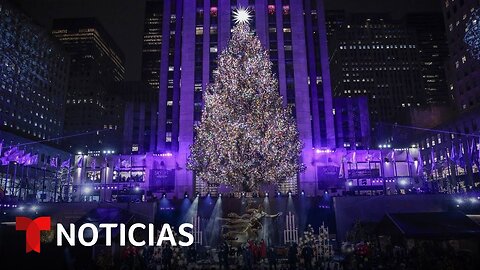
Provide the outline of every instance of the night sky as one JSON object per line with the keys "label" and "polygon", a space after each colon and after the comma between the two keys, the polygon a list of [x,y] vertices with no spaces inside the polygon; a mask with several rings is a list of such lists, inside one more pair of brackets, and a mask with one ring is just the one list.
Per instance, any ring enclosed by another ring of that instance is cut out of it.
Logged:
{"label": "night sky", "polygon": [[[140,79],[140,74],[142,43],[144,10],[145,6],[145,0],[11,0],[20,6],[26,13],[32,17],[41,25],[50,28],[52,19],[64,17],[97,17],[114,39],[123,51],[126,58],[126,76],[127,80],[136,80]],[[327,9],[342,9],[352,12],[387,12],[392,13],[396,16],[401,16],[405,13],[410,12],[441,12],[441,0],[325,0]]]}

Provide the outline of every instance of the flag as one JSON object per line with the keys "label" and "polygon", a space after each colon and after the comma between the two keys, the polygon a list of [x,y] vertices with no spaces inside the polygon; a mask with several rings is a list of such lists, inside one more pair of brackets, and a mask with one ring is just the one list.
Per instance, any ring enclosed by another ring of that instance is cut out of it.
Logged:
{"label": "flag", "polygon": [[61,163],[61,168],[69,168],[70,166],[71,161],[70,158],[66,160]]}
{"label": "flag", "polygon": [[477,153],[476,152],[477,156],[474,158],[474,162],[476,162],[478,168],[480,168],[480,148],[479,150],[476,146],[477,150],[476,149]]}
{"label": "flag", "polygon": [[9,163],[8,159],[6,157],[2,157],[1,159],[0,157],[0,164],[3,165],[8,165]]}
{"label": "flag", "polygon": [[367,162],[371,162],[373,158],[373,155],[369,153],[371,152],[367,149],[367,153],[365,157],[365,161]]}
{"label": "flag", "polygon": [[390,162],[395,162],[395,152],[393,149],[387,156]]}
{"label": "flag", "polygon": [[21,156],[23,156],[24,151],[23,150],[19,150],[18,147],[12,147],[4,153],[4,157],[9,161],[18,161]]}
{"label": "flag", "polygon": [[121,162],[119,157],[115,163],[114,168],[115,170],[119,170],[120,168],[120,164]]}
{"label": "flag", "polygon": [[129,159],[125,159],[121,161],[121,167],[128,168],[132,167],[131,166],[131,161]]}
{"label": "flag", "polygon": [[18,147],[10,147],[10,149],[8,149],[8,150],[4,152],[4,157],[8,158],[10,156],[18,150]]}
{"label": "flag", "polygon": [[83,155],[79,155],[77,160],[76,162],[76,166],[79,168],[83,167],[83,163],[84,157]]}
{"label": "flag", "polygon": [[25,165],[29,165],[27,164],[31,158],[31,153],[26,153],[28,154],[21,156],[23,157],[19,157],[19,164]]}
{"label": "flag", "polygon": [[475,139],[472,139],[470,146],[469,153],[470,160],[473,160],[473,158],[475,150]]}
{"label": "flag", "polygon": [[433,148],[431,148],[430,160],[431,170],[433,171],[435,168],[435,156]]}
{"label": "flag", "polygon": [[55,167],[55,169],[58,165],[58,158],[56,157],[51,157],[49,163],[51,167]]}
{"label": "flag", "polygon": [[452,142],[451,150],[449,154],[450,161],[451,159],[454,163],[456,159],[457,158],[455,152],[455,148]]}
{"label": "flag", "polygon": [[31,156],[25,165],[29,166],[32,165],[36,165],[38,162],[38,154],[34,154],[36,155]]}
{"label": "flag", "polygon": [[464,158],[463,153],[464,155],[464,150],[463,143],[461,143],[459,147],[459,153],[457,157],[457,162],[458,160],[459,165],[463,167],[464,165]]}
{"label": "flag", "polygon": [[372,155],[372,161],[381,161],[382,157],[381,159],[381,151],[377,150],[375,150]]}
{"label": "flag", "polygon": [[17,150],[15,153],[10,156],[11,161],[14,161],[19,163],[22,164],[24,155],[25,155],[25,151],[23,150]]}
{"label": "flag", "polygon": [[410,151],[410,149],[408,149],[406,153],[407,157],[406,158],[408,163],[414,163],[415,160]]}
{"label": "flag", "polygon": [[417,162],[418,160],[417,171],[417,175],[421,175],[423,172],[423,162],[422,155],[419,149],[418,154]]}
{"label": "flag", "polygon": [[108,167],[108,161],[106,156],[105,155],[104,160],[102,163],[102,168],[104,168]]}
{"label": "flag", "polygon": [[399,150],[395,151],[394,149],[394,161],[404,161],[409,162],[409,150]]}

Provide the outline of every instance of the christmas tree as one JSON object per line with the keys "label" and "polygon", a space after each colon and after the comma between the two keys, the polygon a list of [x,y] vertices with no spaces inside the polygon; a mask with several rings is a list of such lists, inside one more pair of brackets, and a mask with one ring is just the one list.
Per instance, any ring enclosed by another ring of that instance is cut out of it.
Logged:
{"label": "christmas tree", "polygon": [[308,225],[306,229],[305,229],[303,237],[302,236],[299,240],[298,247],[299,252],[301,252],[304,247],[308,245],[312,246],[313,248],[316,244],[316,238],[313,227],[309,224]]}
{"label": "christmas tree", "polygon": [[299,240],[297,250],[298,254],[302,254],[305,248],[308,246],[312,249],[313,253],[313,257],[315,258],[317,257],[318,247],[318,243],[316,235],[315,235],[313,227],[309,224],[308,225],[303,234],[303,237],[300,237]]}
{"label": "christmas tree", "polygon": [[188,167],[195,172],[199,180],[211,183],[221,183],[235,187],[242,187],[245,192],[256,189],[263,183],[279,185],[295,178],[296,174],[304,169],[299,157],[302,147],[296,125],[289,108],[283,107],[282,98],[278,92],[277,80],[272,73],[268,52],[263,49],[258,38],[250,32],[248,21],[250,16],[248,10],[241,9],[234,11],[236,25],[232,32],[232,37],[227,47],[220,55],[218,61],[218,69],[214,76],[214,82],[208,86],[204,94],[204,107],[202,113],[201,123],[195,127],[196,133],[195,141],[191,148]]}

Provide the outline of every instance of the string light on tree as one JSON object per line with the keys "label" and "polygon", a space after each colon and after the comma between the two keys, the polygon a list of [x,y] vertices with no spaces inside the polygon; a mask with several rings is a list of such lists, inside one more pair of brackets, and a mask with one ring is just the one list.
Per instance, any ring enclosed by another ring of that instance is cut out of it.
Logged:
{"label": "string light on tree", "polygon": [[244,23],[248,24],[251,18],[250,10],[249,8],[245,8],[239,7],[241,8],[238,8],[233,11],[233,19],[235,23],[236,24],[240,24]]}
{"label": "string light on tree", "polygon": [[218,69],[214,76],[214,82],[208,86],[204,94],[204,105],[200,124],[195,127],[196,133],[195,141],[191,148],[191,155],[188,162],[188,168],[194,171],[198,180],[211,184],[225,184],[243,192],[257,190],[261,184],[273,184],[279,186],[296,181],[296,175],[305,168],[300,159],[302,145],[290,107],[285,108],[278,90],[278,83],[272,72],[268,53],[262,46],[258,38],[251,32],[248,24],[249,12],[244,9],[238,9],[234,12],[236,24],[227,48],[220,55],[218,61]]}

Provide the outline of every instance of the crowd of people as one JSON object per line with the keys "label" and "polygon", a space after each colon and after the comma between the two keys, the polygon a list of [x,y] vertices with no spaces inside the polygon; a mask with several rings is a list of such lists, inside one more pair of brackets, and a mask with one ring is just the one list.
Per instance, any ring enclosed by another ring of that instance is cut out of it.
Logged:
{"label": "crowd of people", "polygon": [[214,248],[210,247],[172,247],[167,245],[161,248],[139,248],[129,247],[124,250],[120,264],[119,269],[163,269],[167,270],[174,269],[225,269],[264,270],[325,269],[340,269],[325,267],[314,260],[314,251],[312,246],[307,244],[300,248],[296,243],[292,243],[288,246],[268,247],[264,240],[256,241],[250,240],[239,246],[233,246],[224,241]]}
{"label": "crowd of people", "polygon": [[410,248],[398,245],[388,245],[382,249],[377,245],[371,243],[358,245],[354,252],[347,255],[344,262],[344,269],[360,270],[369,269],[375,270],[380,269],[405,270],[410,269],[434,270],[475,269],[479,269],[479,258],[470,252],[455,250],[448,242],[428,241],[423,241]]}
{"label": "crowd of people", "polygon": [[123,269],[152,269],[156,270],[185,269],[231,269],[254,270],[306,270],[313,269],[330,270],[351,269],[355,270],[372,269],[390,269],[394,270],[421,269],[449,270],[458,269],[478,269],[479,259],[465,252],[459,252],[447,244],[443,246],[433,242],[425,242],[409,249],[396,245],[388,246],[382,249],[371,243],[357,244],[352,252],[345,255],[341,262],[330,260],[316,260],[312,246],[307,244],[300,248],[297,244],[293,243],[286,247],[268,247],[264,241],[249,241],[239,246],[230,246],[227,242],[223,242],[215,248],[199,248],[191,247],[181,248],[166,246],[161,249],[149,248],[138,249],[131,247],[125,249],[120,266],[114,268]]}

